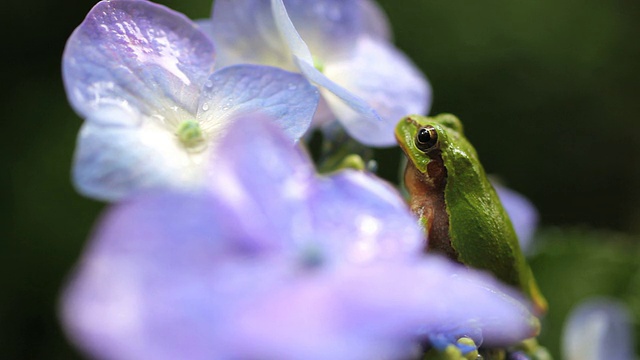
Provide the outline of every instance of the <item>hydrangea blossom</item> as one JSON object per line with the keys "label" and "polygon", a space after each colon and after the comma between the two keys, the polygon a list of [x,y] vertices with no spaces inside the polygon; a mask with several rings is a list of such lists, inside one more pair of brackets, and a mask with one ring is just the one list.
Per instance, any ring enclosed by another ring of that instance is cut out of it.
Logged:
{"label": "hydrangea blossom", "polygon": [[437,257],[423,255],[420,231],[400,196],[385,183],[365,173],[346,171],[327,178],[316,177],[309,159],[269,123],[241,119],[221,142],[218,172],[206,193],[151,193],[113,206],[98,228],[63,299],[63,318],[69,335],[85,351],[100,358],[205,359],[271,358],[284,359],[350,359],[405,358],[415,351],[418,340],[436,336],[454,339],[464,335],[472,336],[475,342],[496,345],[516,342],[535,334],[536,324],[517,296],[484,274],[469,270]]}
{"label": "hydrangea blossom", "polygon": [[634,348],[632,318],[626,306],[615,299],[595,297],[585,300],[576,306],[569,315],[564,328],[562,342],[563,358],[567,360],[588,360],[605,359],[630,360],[638,358],[634,355]]}
{"label": "hydrangea blossom", "polygon": [[503,205],[511,220],[519,240],[522,251],[526,253],[530,249],[535,231],[538,224],[538,212],[531,202],[521,194],[497,183],[493,181],[493,185]]}
{"label": "hydrangea blossom", "polygon": [[297,141],[309,126],[319,98],[318,91],[299,75],[271,67],[241,65],[221,69],[213,73],[215,51],[211,40],[188,18],[165,7],[147,1],[114,0],[98,2],[68,40],[63,58],[63,77],[69,100],[74,108],[85,120],[79,135],[72,178],[80,192],[99,199],[117,200],[142,189],[165,186],[189,187],[197,185],[204,179],[212,148],[218,137],[240,117],[257,112],[269,115],[286,133],[292,142]]}
{"label": "hydrangea blossom", "polygon": [[414,64],[389,42],[390,30],[384,13],[371,0],[315,0],[312,4],[303,0],[230,0],[215,0],[211,22],[202,24],[208,29],[219,48],[222,62],[226,64],[245,63],[267,64],[302,73],[307,79],[320,87],[323,96],[315,121],[319,124],[338,119],[349,134],[363,144],[374,146],[390,146],[395,144],[393,128],[399,119],[408,114],[423,114],[427,112],[431,101],[431,90],[429,84]]}

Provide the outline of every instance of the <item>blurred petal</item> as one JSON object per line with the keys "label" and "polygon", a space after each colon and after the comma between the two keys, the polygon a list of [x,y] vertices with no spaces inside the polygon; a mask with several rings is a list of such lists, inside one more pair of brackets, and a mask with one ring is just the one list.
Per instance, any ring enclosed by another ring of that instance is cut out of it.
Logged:
{"label": "blurred petal", "polygon": [[289,51],[280,36],[274,22],[270,3],[265,0],[215,0],[209,30],[219,52],[218,66],[225,66],[242,63],[261,64],[275,66],[290,70],[295,69]]}
{"label": "blurred petal", "polygon": [[480,332],[486,344],[514,343],[530,335],[536,330],[526,309],[504,288],[486,276],[431,256],[404,263],[374,262],[364,266],[341,267],[339,271],[325,268],[299,269],[285,257],[247,247],[236,221],[248,214],[234,212],[216,197],[203,194],[150,194],[115,206],[104,219],[79,265],[76,275],[64,294],[62,313],[69,334],[85,351],[105,359],[140,358],[167,359],[257,358],[366,359],[378,356],[399,358],[407,355],[415,342],[428,333],[467,334]]}
{"label": "blurred petal", "polygon": [[214,59],[213,45],[204,33],[200,32],[196,25],[183,15],[167,8],[147,1],[112,0],[99,2],[90,12],[85,20],[74,32],[67,43],[63,57],[63,76],[68,97],[75,110],[85,118],[104,106],[127,106],[148,116],[158,115],[170,119],[191,117],[195,114],[199,90],[212,70]]}
{"label": "blurred petal", "polygon": [[314,233],[315,239],[331,252],[329,257],[333,261],[341,260],[353,264],[360,264],[383,259],[399,261],[407,261],[407,259],[415,259],[423,247],[423,236],[415,221],[415,217],[411,214],[401,196],[391,186],[377,178],[363,172],[346,170],[332,176],[322,179],[320,190],[315,195],[315,205],[313,211],[316,231]]}
{"label": "blurred petal", "polygon": [[197,117],[203,129],[218,136],[223,133],[225,129],[236,126],[235,121],[241,117],[260,116],[268,118],[280,127],[291,140],[295,142],[306,132],[310,125],[319,100],[319,93],[303,76],[272,67],[253,65],[238,65],[221,69],[215,72],[206,83],[199,104]]}
{"label": "blurred petal", "polygon": [[358,5],[361,13],[361,17],[364,22],[364,33],[368,36],[375,39],[385,41],[392,41],[392,31],[390,27],[389,21],[384,11],[375,1],[367,0],[358,0]]}
{"label": "blurred petal", "polygon": [[604,359],[631,360],[635,359],[631,314],[623,304],[613,299],[601,298],[587,300],[578,305],[570,314],[564,328],[562,345],[564,360],[595,360]]}
{"label": "blurred petal", "polygon": [[[365,144],[376,146],[390,146],[395,144],[394,127],[401,118],[409,114],[426,114],[431,104],[431,87],[419,70],[406,56],[390,45],[367,37],[361,37],[357,43],[356,50],[354,56],[338,62],[327,63],[324,70],[326,76],[355,95],[363,99],[383,120],[383,124],[377,128],[366,128],[358,129],[358,133],[352,131],[352,135]],[[338,118],[345,122],[358,123],[362,120],[351,118],[355,115],[352,111],[344,112],[344,106],[328,98],[329,104]]]}
{"label": "blurred petal", "polygon": [[[449,334],[457,336],[479,334],[482,338],[477,340],[491,346],[513,344],[537,334],[539,325],[525,306],[521,296],[484,273],[468,269],[436,256],[428,256],[418,262],[392,263],[376,263],[372,266],[354,269],[341,277],[342,292],[338,292],[345,303],[345,312],[355,319],[376,318],[369,330],[374,331],[378,328],[400,337],[433,334]],[[389,311],[391,303],[395,311]],[[367,278],[376,280],[367,282]]]}
{"label": "blurred petal", "polygon": [[306,237],[311,229],[310,210],[306,202],[312,190],[310,186],[315,176],[311,161],[290,139],[285,137],[269,120],[256,116],[238,119],[233,128],[218,145],[219,153],[224,155],[215,158],[215,172],[211,173],[208,180],[209,188],[239,213],[244,214],[237,227],[243,227],[256,238],[266,242],[267,246],[282,247],[284,243],[289,245],[292,238]]}
{"label": "blurred petal", "polygon": [[218,358],[220,350],[214,340],[221,338],[219,328],[224,329],[237,313],[233,306],[241,306],[252,291],[260,292],[264,285],[272,286],[262,274],[270,275],[269,268],[252,271],[250,261],[243,271],[228,270],[225,260],[230,254],[243,252],[241,245],[227,230],[232,229],[236,218],[216,200],[203,194],[185,195],[147,195],[114,207],[103,221],[79,265],[77,274],[64,294],[62,314],[70,335],[83,349],[103,359],[175,359],[179,358],[198,359]]}
{"label": "blurred petal", "polygon": [[174,134],[146,119],[145,125],[138,127],[105,126],[88,120],[81,128],[74,157],[73,172],[73,181],[79,192],[90,197],[110,201],[115,201],[144,189],[166,186],[188,187],[197,184],[201,170],[197,165],[205,160],[209,153],[189,154],[179,147]]}
{"label": "blurred petal", "polygon": [[493,182],[493,185],[505,210],[509,216],[517,234],[522,251],[526,252],[529,248],[538,224],[538,214],[532,203],[522,195],[510,189]]}

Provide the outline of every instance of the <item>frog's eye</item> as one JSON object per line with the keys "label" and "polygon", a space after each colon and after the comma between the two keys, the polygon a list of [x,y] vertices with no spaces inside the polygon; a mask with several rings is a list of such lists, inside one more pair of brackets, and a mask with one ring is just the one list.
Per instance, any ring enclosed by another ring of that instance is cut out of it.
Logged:
{"label": "frog's eye", "polygon": [[428,125],[419,129],[416,136],[415,143],[417,148],[424,152],[430,151],[437,145],[438,141],[438,135],[436,129],[432,126]]}

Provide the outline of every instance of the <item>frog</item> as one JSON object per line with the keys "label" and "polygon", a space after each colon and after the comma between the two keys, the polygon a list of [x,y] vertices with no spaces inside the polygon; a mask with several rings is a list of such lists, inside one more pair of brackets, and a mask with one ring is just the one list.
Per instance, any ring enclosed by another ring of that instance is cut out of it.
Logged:
{"label": "frog", "polygon": [[486,174],[475,149],[465,136],[462,123],[455,115],[446,113],[430,117],[418,115],[406,116],[399,121],[395,129],[395,138],[408,160],[404,172],[404,183],[411,211],[418,217],[425,234],[425,252],[438,253],[466,266],[491,272],[501,281],[520,290],[533,304],[533,311],[538,317],[546,313],[548,305],[521,250],[517,236],[510,219]]}

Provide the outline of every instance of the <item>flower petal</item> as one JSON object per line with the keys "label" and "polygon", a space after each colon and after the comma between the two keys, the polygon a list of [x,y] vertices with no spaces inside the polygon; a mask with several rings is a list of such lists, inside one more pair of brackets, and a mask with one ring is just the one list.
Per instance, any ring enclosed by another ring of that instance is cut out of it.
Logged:
{"label": "flower petal", "polygon": [[[84,349],[100,358],[111,359],[135,358],[174,359],[178,358],[203,359],[219,358],[215,342],[219,334],[217,330],[231,320],[227,314],[251,292],[259,290],[264,282],[260,272],[225,271],[224,261],[230,253],[241,251],[239,242],[227,232],[235,222],[234,215],[213,198],[204,194],[152,194],[116,206],[108,213],[85,254],[74,279],[65,292],[62,313],[69,335]],[[245,272],[252,277],[250,287],[242,276]]]}
{"label": "flower petal", "polygon": [[321,91],[324,98],[334,114],[342,124],[350,135],[362,143],[375,146],[379,142],[378,138],[384,136],[386,129],[386,125],[383,120],[374,109],[367,104],[363,99],[355,95],[333,81],[320,72],[310,64],[294,56],[294,61],[302,73],[306,76],[308,80],[317,85],[322,87]]}
{"label": "flower petal", "polygon": [[[343,311],[354,320],[372,318],[376,319],[367,330],[373,332],[383,330],[399,338],[417,338],[421,336],[439,334],[457,336],[476,334],[482,338],[473,340],[493,346],[514,344],[538,334],[539,325],[525,305],[521,296],[484,273],[468,269],[437,256],[427,256],[419,261],[399,263],[375,263],[370,266],[345,271],[337,281],[341,286],[335,293],[343,302]],[[394,311],[389,311],[389,306],[393,306]]]}
{"label": "flower petal", "polygon": [[227,128],[235,126],[234,121],[241,117],[260,116],[270,119],[282,129],[289,138],[295,142],[306,132],[310,125],[319,100],[319,93],[303,76],[272,67],[255,65],[238,65],[224,68],[215,72],[206,83],[199,104],[197,117],[206,132],[221,134]]}
{"label": "flower petal", "polygon": [[530,247],[538,222],[538,214],[532,203],[522,195],[510,189],[493,182],[493,185],[505,210],[509,216],[517,234],[522,251],[526,252]]}
{"label": "flower petal", "polygon": [[315,0],[311,6],[307,0],[271,0],[273,15],[277,26],[292,54],[304,60],[313,62],[310,57],[311,52],[322,62],[327,62],[347,56],[353,52],[353,45],[363,31],[364,21],[358,1],[329,0]]}
{"label": "flower petal", "polygon": [[275,248],[291,247],[292,238],[304,236],[300,231],[310,231],[311,217],[306,200],[310,195],[315,177],[311,160],[267,118],[256,116],[251,116],[237,120],[233,127],[218,145],[218,154],[225,154],[215,158],[215,172],[211,173],[208,181],[209,189],[225,201],[237,212],[245,215],[236,225],[240,228],[244,228],[256,238]]}
{"label": "flower petal", "polygon": [[376,2],[369,0],[357,0],[360,9],[361,17],[364,22],[364,33],[368,36],[375,39],[383,41],[392,41],[392,31],[387,17],[384,11]]}
{"label": "flower petal", "polygon": [[[110,201],[118,200],[145,189],[168,186],[185,187],[195,186],[201,177],[200,170],[195,164],[207,158],[207,153],[190,155],[180,148],[173,134],[151,121],[145,121],[145,126],[133,127],[106,126],[90,121],[84,124],[79,134],[73,167],[73,181],[79,192],[90,197]],[[113,116],[116,112],[110,111],[105,117]]]}
{"label": "flower petal", "polygon": [[271,11],[271,6],[268,1],[260,0],[216,0],[213,7],[210,26],[210,34],[213,38],[219,52],[218,66],[226,66],[244,63],[261,64],[280,67],[291,71],[294,67],[286,45],[281,38],[275,25]]}
{"label": "flower petal", "polygon": [[582,302],[571,312],[564,328],[562,341],[563,353],[563,358],[567,360],[585,360],[608,359],[630,360],[635,359],[633,339],[632,318],[627,308],[621,303],[613,299],[601,298],[592,298]]}
{"label": "flower petal", "polygon": [[[376,128],[354,128],[351,132],[354,137],[365,144],[376,146],[390,146],[395,144],[394,129],[397,122],[404,116],[411,114],[426,114],[431,104],[431,89],[427,81],[417,68],[406,56],[390,45],[367,37],[361,37],[357,43],[355,55],[343,61],[329,63],[325,64],[324,74],[341,86],[360,98],[376,111],[383,120],[382,125]],[[328,102],[334,113],[347,127],[349,123],[358,123],[363,121],[353,117],[359,115],[349,110],[337,99],[329,97]]]}
{"label": "flower petal", "polygon": [[159,5],[145,1],[112,0],[99,2],[89,13],[84,21],[74,32],[67,43],[63,57],[63,77],[68,96],[75,110],[85,117],[104,106],[127,106],[148,116],[158,115],[169,119],[191,117],[195,114],[199,90],[212,70],[214,59],[214,49],[210,40],[186,16]]}
{"label": "flower petal", "polygon": [[332,253],[327,257],[335,261],[340,260],[360,264],[383,259],[401,261],[415,258],[424,246],[422,232],[418,226],[415,217],[411,214],[399,193],[389,185],[381,180],[363,172],[347,170],[322,179],[320,191],[316,192],[314,200],[315,204],[313,213],[315,220],[315,239]]}

